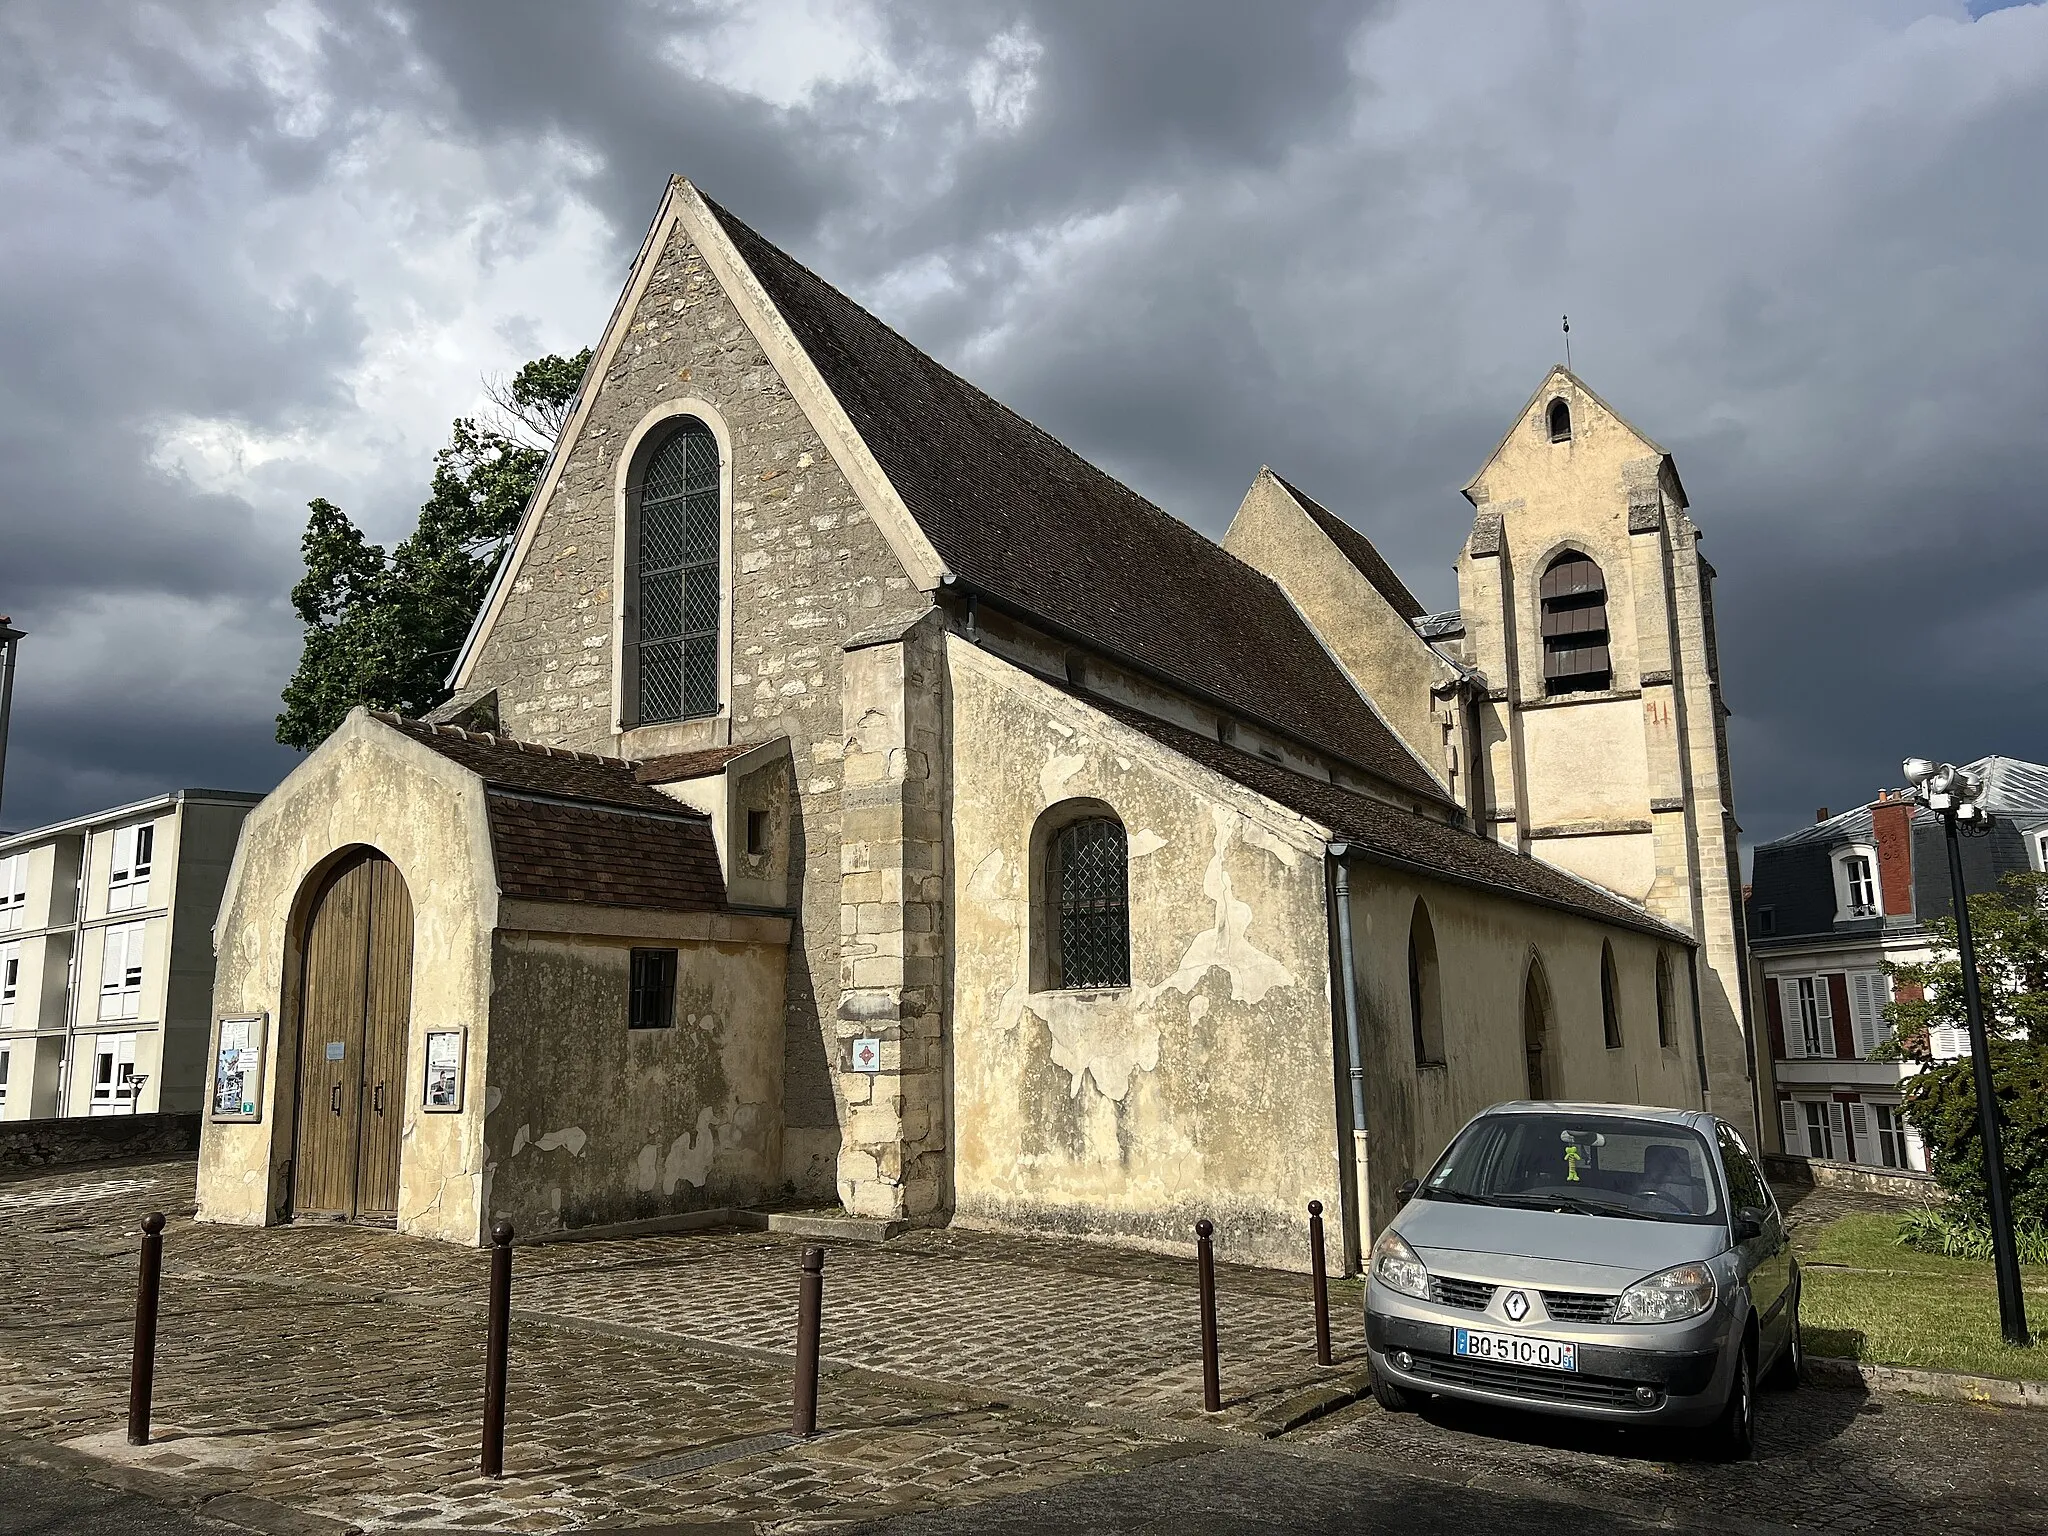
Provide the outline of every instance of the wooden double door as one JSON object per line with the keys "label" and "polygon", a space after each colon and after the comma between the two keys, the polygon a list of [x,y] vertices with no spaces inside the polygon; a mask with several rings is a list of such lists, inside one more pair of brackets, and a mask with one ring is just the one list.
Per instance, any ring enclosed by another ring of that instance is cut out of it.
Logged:
{"label": "wooden double door", "polygon": [[300,1009],[297,1134],[293,1170],[293,1217],[394,1223],[397,1210],[412,964],[413,911],[408,891],[395,866],[382,855],[365,849],[331,870],[306,919]]}

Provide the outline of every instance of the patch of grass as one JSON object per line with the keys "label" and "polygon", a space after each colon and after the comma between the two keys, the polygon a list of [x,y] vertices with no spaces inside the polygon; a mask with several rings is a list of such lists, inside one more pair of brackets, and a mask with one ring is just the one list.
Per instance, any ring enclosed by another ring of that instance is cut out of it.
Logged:
{"label": "patch of grass", "polygon": [[[1809,1353],[1858,1361],[2032,1380],[2048,1380],[2048,1341],[2029,1350],[2007,1347],[2000,1337],[1995,1279],[1989,1262],[1927,1253],[1898,1243],[1900,1217],[1859,1212],[1820,1226],[1795,1227],[1794,1241],[1803,1273],[1802,1336]],[[2022,1281],[2030,1323],[2038,1334],[2048,1333],[2048,1268],[2025,1266]]]}

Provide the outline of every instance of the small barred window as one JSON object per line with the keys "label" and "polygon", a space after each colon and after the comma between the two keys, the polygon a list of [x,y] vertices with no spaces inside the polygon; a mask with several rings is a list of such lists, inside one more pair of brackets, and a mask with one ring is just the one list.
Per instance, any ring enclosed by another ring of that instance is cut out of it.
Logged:
{"label": "small barred window", "polygon": [[636,949],[631,950],[628,1027],[632,1029],[667,1029],[673,1026],[678,954],[674,949]]}

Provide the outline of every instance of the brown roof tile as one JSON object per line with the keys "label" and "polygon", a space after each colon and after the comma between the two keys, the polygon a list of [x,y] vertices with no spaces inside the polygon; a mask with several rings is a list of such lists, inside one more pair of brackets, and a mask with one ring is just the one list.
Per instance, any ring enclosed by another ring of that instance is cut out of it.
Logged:
{"label": "brown roof tile", "polygon": [[727,762],[753,749],[756,743],[711,748],[650,758],[635,764],[636,777],[640,783],[650,785],[677,782],[703,777],[722,771]]}
{"label": "brown roof tile", "polygon": [[1129,489],[934,360],[724,210],[709,204],[949,570],[986,598],[1123,657],[1152,673],[1279,729],[1419,796],[1442,802],[1443,790],[1357,692],[1273,581]]}
{"label": "brown roof tile", "polygon": [[1077,695],[1087,704],[1236,782],[1327,827],[1372,860],[1418,869],[1450,880],[1494,889],[1510,897],[1561,907],[1598,920],[1692,945],[1691,935],[1648,914],[1645,910],[1544,862],[1512,851],[1491,839],[1302,774],[1096,695]]}
{"label": "brown roof tile", "polygon": [[677,911],[722,911],[728,902],[709,820],[681,815],[654,816],[487,791],[486,799],[500,892],[507,898]]}
{"label": "brown roof tile", "polygon": [[626,760],[514,740],[510,737],[407,719],[387,712],[373,712],[373,716],[467,769],[494,787],[688,816],[701,815],[640,782],[635,764]]}

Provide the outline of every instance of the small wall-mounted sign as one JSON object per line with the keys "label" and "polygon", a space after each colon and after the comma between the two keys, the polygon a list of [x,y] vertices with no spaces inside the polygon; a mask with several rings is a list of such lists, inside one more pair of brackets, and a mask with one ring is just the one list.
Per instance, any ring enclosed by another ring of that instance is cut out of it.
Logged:
{"label": "small wall-mounted sign", "polygon": [[217,1022],[216,1061],[212,1088],[210,1118],[214,1121],[255,1122],[261,1119],[262,1076],[267,1014],[221,1017]]}
{"label": "small wall-mounted sign", "polygon": [[857,1072],[874,1074],[881,1071],[882,1052],[880,1039],[873,1037],[858,1037],[851,1042],[851,1054],[852,1069]]}
{"label": "small wall-mounted sign", "polygon": [[325,1059],[329,1061],[340,1061],[344,1059],[345,1053],[345,1042],[331,1041],[325,1044]]}
{"label": "small wall-mounted sign", "polygon": [[422,1106],[428,1112],[451,1113],[461,1111],[463,1094],[464,1030],[458,1028],[447,1030],[429,1030],[426,1036],[425,1073]]}

